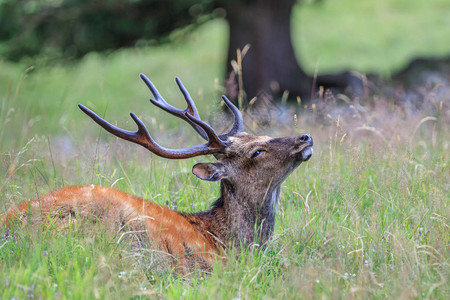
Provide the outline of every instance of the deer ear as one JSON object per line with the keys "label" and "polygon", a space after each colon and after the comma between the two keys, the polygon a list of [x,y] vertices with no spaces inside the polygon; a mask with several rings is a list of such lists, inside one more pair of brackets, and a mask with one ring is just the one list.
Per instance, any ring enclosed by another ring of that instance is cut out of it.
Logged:
{"label": "deer ear", "polygon": [[217,181],[229,177],[226,173],[225,166],[221,163],[199,163],[195,165],[194,166],[192,171],[194,175],[203,180],[212,181]]}

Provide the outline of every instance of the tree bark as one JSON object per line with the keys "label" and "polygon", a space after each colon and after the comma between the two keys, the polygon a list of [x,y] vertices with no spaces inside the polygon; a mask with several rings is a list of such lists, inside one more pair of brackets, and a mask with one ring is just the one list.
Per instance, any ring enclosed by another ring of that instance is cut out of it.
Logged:
{"label": "tree bark", "polygon": [[[254,1],[234,1],[227,8],[227,18],[230,28],[229,48],[227,63],[236,58],[236,50],[241,49],[249,43],[251,48],[242,61],[243,79],[243,86],[249,101],[261,91],[273,94],[287,90],[291,93],[302,96],[309,96],[312,85],[312,80],[301,68],[297,62],[291,40],[290,20],[292,8],[296,0],[256,0]],[[227,73],[232,71],[231,64],[228,64]]]}
{"label": "tree bark", "polygon": [[[236,59],[236,49],[241,49],[249,43],[251,47],[242,62],[243,89],[245,90],[247,102],[263,91],[276,97],[288,90],[290,98],[301,97],[308,100],[320,85],[341,92],[355,82],[355,76],[347,72],[340,74],[319,76],[315,79],[304,72],[297,60],[291,40],[291,13],[296,0],[252,0],[248,1],[232,1],[226,6],[227,18],[230,30],[227,66],[227,74],[233,71],[230,62]],[[227,81],[227,94],[232,98],[236,98],[236,89],[238,85],[231,80]]]}

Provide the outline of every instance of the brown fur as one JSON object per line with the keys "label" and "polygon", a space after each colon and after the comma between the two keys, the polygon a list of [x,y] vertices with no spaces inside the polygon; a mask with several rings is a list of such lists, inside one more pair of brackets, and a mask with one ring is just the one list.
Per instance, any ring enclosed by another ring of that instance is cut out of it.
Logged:
{"label": "brown fur", "polygon": [[[38,199],[22,203],[10,209],[1,219],[2,223],[7,226],[17,218],[24,222],[41,223],[44,219],[49,217],[58,221],[62,226],[71,219],[86,218],[95,222],[106,222],[121,231],[127,226],[136,226],[143,223],[154,248],[163,251],[176,259],[177,265],[181,271],[194,264],[203,267],[210,267],[214,256],[230,245],[247,247],[255,243],[266,243],[273,232],[276,211],[281,184],[298,165],[312,155],[312,139],[306,140],[304,136],[277,138],[262,137],[241,133],[229,138],[226,153],[221,155],[216,163],[195,165],[193,171],[200,178],[213,181],[221,180],[221,195],[209,211],[191,214],[179,213],[162,206],[108,187],[90,186],[76,186],[63,188]],[[263,150],[258,156],[254,154],[258,149]]]}

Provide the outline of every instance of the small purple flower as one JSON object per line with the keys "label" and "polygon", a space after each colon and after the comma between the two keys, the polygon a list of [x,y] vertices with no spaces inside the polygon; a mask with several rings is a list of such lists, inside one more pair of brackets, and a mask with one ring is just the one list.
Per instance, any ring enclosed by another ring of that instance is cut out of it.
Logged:
{"label": "small purple flower", "polygon": [[171,204],[171,206],[173,210],[177,210],[177,203],[174,199]]}

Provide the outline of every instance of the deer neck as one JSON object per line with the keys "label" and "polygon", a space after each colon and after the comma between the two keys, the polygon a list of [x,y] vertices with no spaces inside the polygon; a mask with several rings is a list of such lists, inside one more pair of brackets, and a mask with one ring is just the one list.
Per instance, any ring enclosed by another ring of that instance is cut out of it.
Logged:
{"label": "deer neck", "polygon": [[255,188],[249,191],[248,187],[240,188],[226,180],[222,180],[221,185],[221,196],[213,206],[209,213],[211,217],[211,232],[220,240],[223,245],[228,246],[232,245],[237,246],[241,245],[248,246],[256,243],[261,245],[268,241],[273,233],[275,221],[275,217],[280,191],[280,185],[267,187]]}

